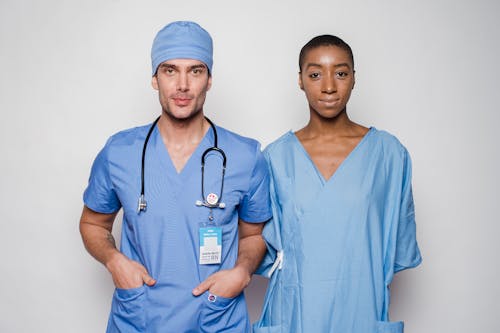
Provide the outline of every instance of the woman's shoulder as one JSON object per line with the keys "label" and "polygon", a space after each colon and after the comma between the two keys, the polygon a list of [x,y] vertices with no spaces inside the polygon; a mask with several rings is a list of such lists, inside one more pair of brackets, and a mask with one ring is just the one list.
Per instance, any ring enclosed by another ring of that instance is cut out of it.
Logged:
{"label": "woman's shoulder", "polygon": [[380,130],[372,126],[369,133],[371,133],[375,145],[379,146],[384,151],[385,155],[392,154],[402,156],[406,156],[408,153],[407,149],[395,135],[385,130]]}
{"label": "woman's shoulder", "polygon": [[277,139],[265,147],[264,152],[265,156],[271,156],[276,154],[280,154],[285,152],[290,149],[290,148],[294,143],[295,138],[295,134],[291,131],[288,131],[281,136]]}

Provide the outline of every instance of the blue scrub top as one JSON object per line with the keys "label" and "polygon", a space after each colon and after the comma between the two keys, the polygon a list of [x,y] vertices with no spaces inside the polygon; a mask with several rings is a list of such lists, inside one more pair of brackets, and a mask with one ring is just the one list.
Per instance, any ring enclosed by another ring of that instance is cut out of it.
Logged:
{"label": "blue scrub top", "polygon": [[[220,297],[208,300],[208,292],[196,298],[191,293],[192,289],[212,274],[220,270],[234,267],[238,252],[238,217],[247,222],[264,222],[271,218],[268,168],[257,142],[217,127],[219,148],[225,151],[227,162],[222,200],[226,205],[225,209],[213,208],[214,225],[222,229],[222,264],[199,265],[199,228],[209,223],[209,208],[196,206],[195,202],[201,199],[201,156],[206,149],[213,146],[214,138],[211,128],[207,133],[180,173],[174,167],[157,127],[153,131],[147,147],[145,166],[145,196],[148,211],[137,214],[137,207],[140,190],[141,155],[145,138],[150,125],[119,132],[110,138],[95,160],[87,188],[84,194],[84,204],[92,210],[101,213],[113,213],[123,207],[123,221],[120,251],[128,257],[143,264],[157,282],[153,287],[145,286],[131,290],[115,289],[107,332],[248,332],[250,328],[244,294],[231,299]],[[205,195],[212,192],[218,195],[220,191],[222,171],[222,157],[212,152],[207,155],[205,169]]]}
{"label": "blue scrub top", "polygon": [[264,235],[270,251],[261,268],[263,275],[269,271],[278,249],[283,251],[282,268],[273,273],[267,292],[262,316],[254,326],[254,333],[403,333],[403,322],[388,322],[389,292],[388,287],[397,271],[416,266],[422,261],[416,240],[414,209],[411,186],[411,162],[407,151],[395,137],[385,132],[372,128],[343,162],[329,180],[324,179],[295,135],[290,131],[265,149],[271,175],[271,194],[273,213],[273,220],[265,226]]}

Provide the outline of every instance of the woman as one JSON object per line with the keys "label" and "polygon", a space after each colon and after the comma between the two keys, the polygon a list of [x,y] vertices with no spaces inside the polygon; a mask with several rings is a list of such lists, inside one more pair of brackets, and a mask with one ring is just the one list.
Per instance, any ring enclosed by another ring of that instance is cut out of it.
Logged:
{"label": "woman", "polygon": [[346,112],[346,106],[355,83],[354,61],[351,48],[337,36],[325,35],[313,38],[301,49],[299,60],[299,86],[304,91],[309,104],[310,121],[307,125],[295,133],[289,132],[270,145],[265,152],[271,172],[271,192],[273,203],[274,222],[267,226],[264,234],[269,246],[278,250],[273,268],[264,261],[262,270],[272,274],[261,319],[254,327],[254,332],[353,333],[403,332],[403,322],[388,322],[389,291],[388,287],[395,273],[404,269],[417,266],[421,261],[415,234],[414,208],[411,187],[411,162],[407,151],[396,138],[386,132],[364,127],[350,120]]}

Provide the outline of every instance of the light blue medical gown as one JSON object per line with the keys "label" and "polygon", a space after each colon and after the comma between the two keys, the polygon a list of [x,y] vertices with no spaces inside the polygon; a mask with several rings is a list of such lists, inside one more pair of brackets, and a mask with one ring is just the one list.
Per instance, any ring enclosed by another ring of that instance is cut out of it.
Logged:
{"label": "light blue medical gown", "polygon": [[[107,332],[135,333],[140,332],[162,333],[205,332],[248,332],[250,327],[244,295],[230,299],[222,297],[208,298],[208,292],[196,298],[191,293],[192,289],[211,274],[220,270],[234,267],[238,252],[238,217],[247,222],[264,222],[271,217],[268,168],[257,141],[239,136],[218,126],[218,143],[227,156],[227,163],[222,200],[227,206],[223,209],[213,209],[214,225],[222,229],[222,264],[199,265],[199,228],[208,224],[209,208],[196,206],[195,202],[201,199],[201,156],[206,149],[213,146],[214,138],[211,128],[207,133],[180,173],[176,171],[156,127],[147,146],[145,165],[145,196],[148,211],[138,214],[137,209],[140,187],[141,154],[149,125],[121,132],[111,137],[94,162],[87,190],[84,195],[85,205],[96,212],[111,213],[124,208],[121,242],[121,250],[126,256],[143,264],[157,282],[153,287],[143,286],[132,290],[115,289]],[[205,175],[205,195],[220,192],[222,172],[222,159],[219,154],[209,153],[206,158]]]}
{"label": "light blue medical gown", "polygon": [[262,274],[268,274],[278,249],[283,251],[282,266],[274,271],[267,292],[261,319],[254,326],[254,333],[403,333],[403,322],[388,322],[389,291],[388,286],[397,271],[417,266],[421,261],[415,233],[414,209],[411,186],[411,162],[407,151],[396,138],[386,132],[372,128],[348,156],[329,180],[325,181],[294,134],[289,132],[267,147],[265,153],[271,172],[271,194],[274,220],[266,225],[264,233],[270,252],[260,269]]}

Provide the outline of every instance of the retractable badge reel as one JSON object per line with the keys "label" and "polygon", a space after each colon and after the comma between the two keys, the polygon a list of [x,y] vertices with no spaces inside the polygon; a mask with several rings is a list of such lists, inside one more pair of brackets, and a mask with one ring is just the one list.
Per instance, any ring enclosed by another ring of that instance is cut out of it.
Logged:
{"label": "retractable badge reel", "polygon": [[214,193],[209,193],[203,202],[199,200],[196,203],[197,206],[204,206],[209,208],[208,222],[203,224],[199,229],[200,239],[200,248],[199,263],[200,265],[215,264],[221,264],[222,248],[222,228],[215,225],[213,213],[213,208],[225,208],[225,204],[219,202],[219,196]]}

